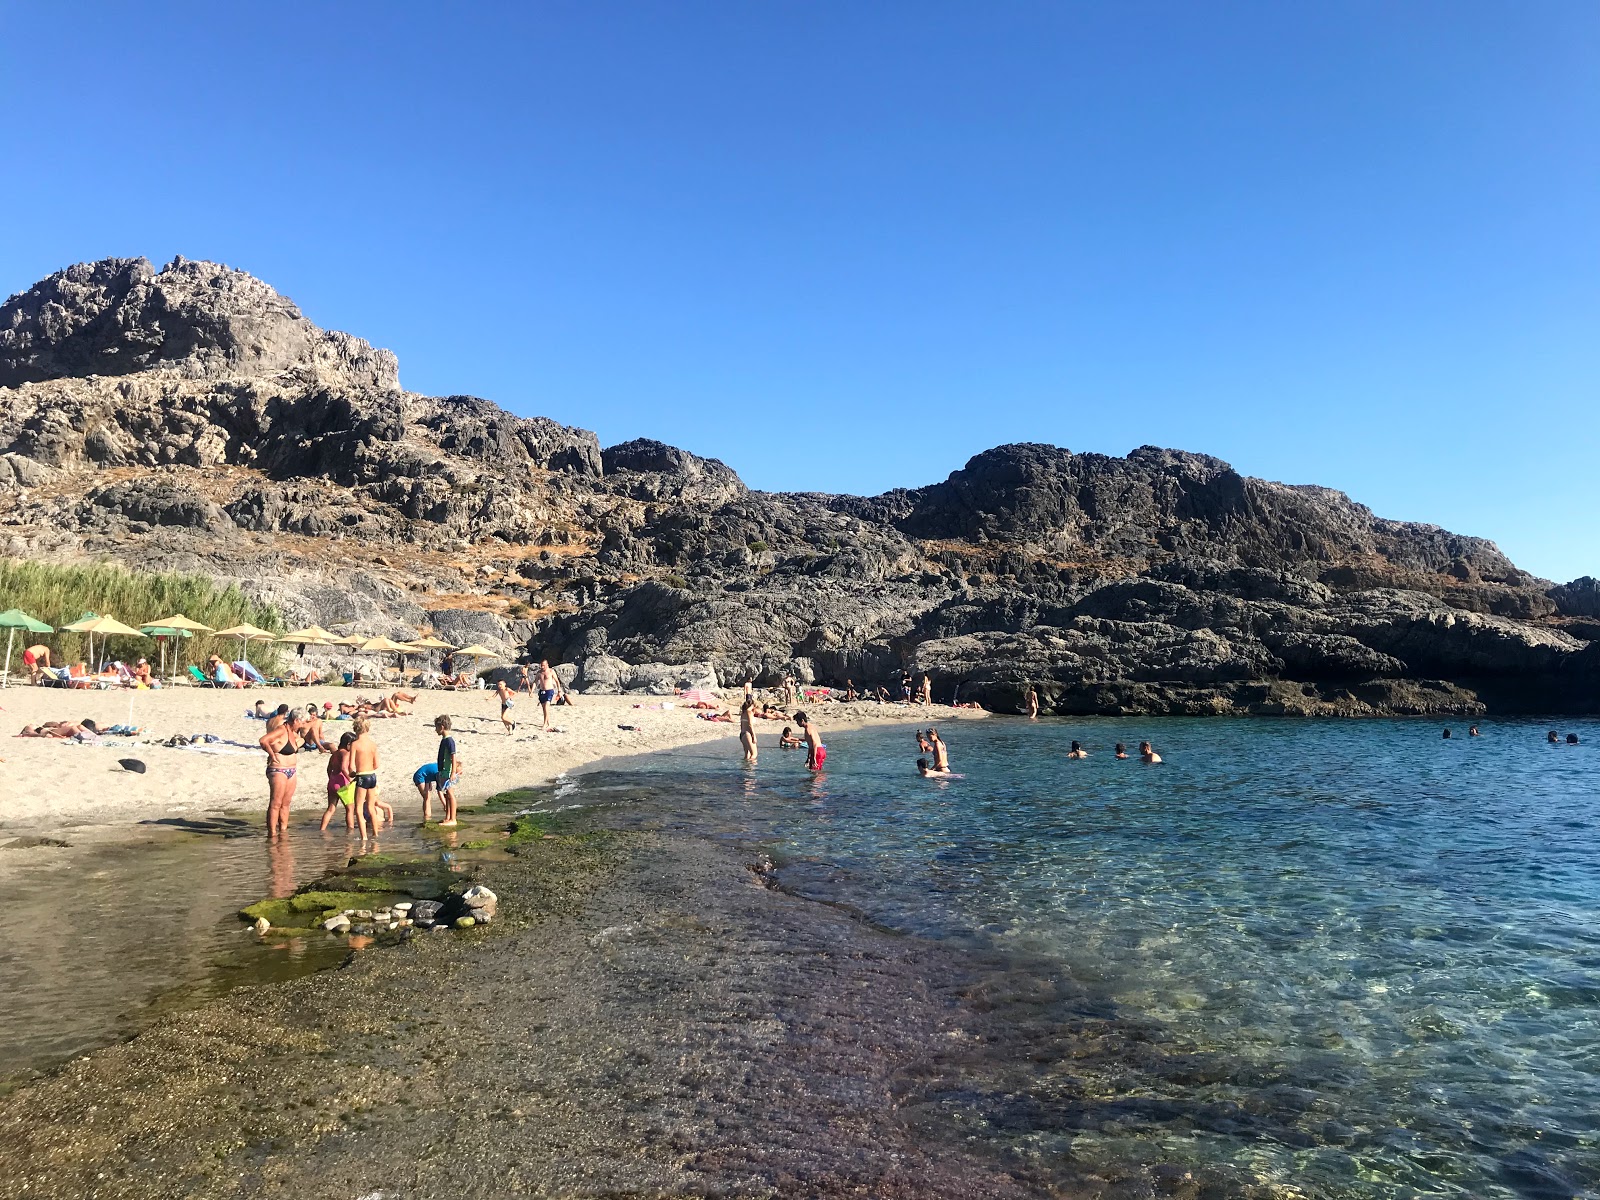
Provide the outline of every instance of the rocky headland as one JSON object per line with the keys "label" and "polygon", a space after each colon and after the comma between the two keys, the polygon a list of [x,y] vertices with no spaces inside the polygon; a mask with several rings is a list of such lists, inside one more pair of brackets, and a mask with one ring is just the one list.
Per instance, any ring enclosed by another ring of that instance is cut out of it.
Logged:
{"label": "rocky headland", "polygon": [[278,606],[286,620],[407,637],[425,623],[449,640],[491,641],[515,655],[566,662],[579,690],[615,691],[710,679],[878,683],[903,666],[932,675],[936,692],[1015,712],[1030,684],[1056,713],[1459,714],[1600,710],[1600,583],[1589,577],[1558,586],[1518,569],[1493,543],[1428,525],[1384,520],[1336,490],[1255,480],[1206,455],[1144,446],[1121,458],[1026,443],[987,450],[942,482],[872,497],[752,492],[726,464],[648,440],[602,448],[593,434],[465,396],[428,397],[403,390],[395,356],[348,334],[321,330],[267,284],[225,266],[179,258],[158,271],[145,259],[111,259],[68,267],[0,305],[0,534],[6,555],[208,572]]}

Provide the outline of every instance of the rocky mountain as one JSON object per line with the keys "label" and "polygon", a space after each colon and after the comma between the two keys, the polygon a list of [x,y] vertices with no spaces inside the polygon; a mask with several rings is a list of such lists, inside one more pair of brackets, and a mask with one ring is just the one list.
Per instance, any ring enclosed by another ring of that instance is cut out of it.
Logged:
{"label": "rocky mountain", "polygon": [[111,259],[65,269],[0,305],[0,520],[8,554],[209,571],[279,605],[288,619],[400,636],[428,623],[447,638],[498,641],[511,653],[572,663],[580,687],[664,686],[677,679],[883,681],[903,666],[932,675],[937,690],[1014,711],[1030,683],[1056,712],[1369,714],[1600,709],[1600,585],[1588,577],[1557,587],[1517,569],[1492,543],[1425,525],[1383,520],[1337,491],[1249,479],[1213,457],[1143,446],[1122,459],[1027,443],[986,450],[941,483],[869,497],[752,492],[726,464],[645,439],[603,449],[590,432],[509,414],[481,398],[424,396],[402,390],[395,356],[347,334],[321,330],[264,282],[218,264],[178,259],[158,271],[144,259]]}

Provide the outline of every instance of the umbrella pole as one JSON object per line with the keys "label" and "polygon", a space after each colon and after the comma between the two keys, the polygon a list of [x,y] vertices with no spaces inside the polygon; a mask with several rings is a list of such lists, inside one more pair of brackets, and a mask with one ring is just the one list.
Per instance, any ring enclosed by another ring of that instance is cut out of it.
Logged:
{"label": "umbrella pole", "polygon": [[3,672],[0,672],[0,686],[9,687],[9,670],[15,635],[15,627],[11,627],[8,633],[8,644]]}

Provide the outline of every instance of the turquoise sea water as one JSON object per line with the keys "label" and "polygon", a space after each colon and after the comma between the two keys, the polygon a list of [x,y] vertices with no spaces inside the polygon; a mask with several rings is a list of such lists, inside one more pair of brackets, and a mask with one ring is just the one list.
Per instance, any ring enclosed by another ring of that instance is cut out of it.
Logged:
{"label": "turquoise sea water", "polygon": [[[994,720],[945,726],[958,779],[927,781],[914,775],[915,741],[906,729],[834,734],[825,774],[810,777],[800,756],[764,746],[760,767],[747,772],[719,745],[579,778],[563,788],[562,804],[585,804],[769,845],[784,864],[777,878],[795,892],[847,906],[889,928],[1016,958],[1042,974],[1059,974],[1160,1053],[1127,1064],[1074,1067],[1071,1096],[1042,1082],[1048,1069],[994,1068],[963,1102],[982,1115],[982,1135],[1087,1170],[1123,1163],[1180,1163],[1319,1197],[1559,1197],[1597,1195],[1600,1172],[1600,730],[1578,747],[1545,745],[1545,724],[1485,721],[1481,739],[1422,721],[1113,720]],[[1112,743],[1155,736],[1164,765],[1114,760]],[[1093,757],[1067,761],[1068,739],[1081,738]],[[1037,1063],[1059,1052],[1040,1041]]]}

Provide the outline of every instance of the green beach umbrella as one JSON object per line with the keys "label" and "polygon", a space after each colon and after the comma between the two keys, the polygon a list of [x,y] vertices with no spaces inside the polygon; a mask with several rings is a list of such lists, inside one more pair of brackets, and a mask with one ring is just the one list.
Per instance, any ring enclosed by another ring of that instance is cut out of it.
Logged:
{"label": "green beach umbrella", "polygon": [[0,686],[9,686],[9,667],[16,631],[20,628],[32,633],[45,634],[54,632],[53,627],[14,607],[0,614],[0,627],[8,628],[8,644],[3,670],[0,670]]}
{"label": "green beach umbrella", "polygon": [[[160,654],[160,673],[165,676],[165,646],[167,638],[191,638],[195,635],[186,628],[160,625],[146,625],[141,627],[141,632],[157,640]],[[175,651],[174,671],[178,665],[178,658]]]}

